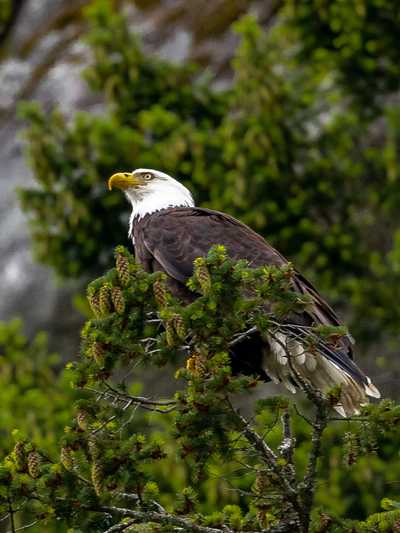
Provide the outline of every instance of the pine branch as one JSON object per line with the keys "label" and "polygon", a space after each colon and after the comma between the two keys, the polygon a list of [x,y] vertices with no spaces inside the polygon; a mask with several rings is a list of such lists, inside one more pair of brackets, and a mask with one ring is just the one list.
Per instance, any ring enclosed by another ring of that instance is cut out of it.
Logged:
{"label": "pine branch", "polygon": [[321,455],[322,440],[324,431],[326,429],[328,422],[328,406],[326,402],[321,405],[316,405],[315,412],[315,417],[313,425],[312,442],[312,447],[309,456],[309,460],[303,482],[304,487],[303,494],[303,503],[305,515],[308,517],[308,524],[313,504],[316,486],[317,468],[318,459]]}
{"label": "pine branch", "polygon": [[118,524],[115,525],[105,531],[104,533],[114,533],[123,531],[136,523],[136,521],[135,519],[124,523]]}
{"label": "pine branch", "polygon": [[279,451],[282,456],[287,462],[287,468],[289,475],[290,473],[291,481],[293,484],[295,481],[294,451],[296,440],[292,434],[291,425],[291,421],[289,412],[287,408],[281,418],[283,429],[283,438],[280,446],[279,447]]}
{"label": "pine branch", "polygon": [[145,410],[166,414],[172,412],[176,407],[176,402],[173,400],[152,400],[148,398],[136,396],[132,396],[126,393],[122,393],[107,383],[105,384],[110,391],[100,391],[94,388],[86,387],[85,390],[93,393],[98,394],[98,399],[102,399],[110,402],[113,404],[120,403],[124,404],[124,410],[132,406],[141,408]]}
{"label": "pine branch", "polygon": [[[151,522],[157,523],[166,526],[166,525],[178,528],[182,531],[186,531],[196,533],[235,533],[231,529],[226,526],[217,529],[205,526],[201,526],[192,522],[189,520],[166,513],[162,513],[151,511],[136,511],[124,508],[109,506],[101,506],[102,507],[90,510],[107,513],[124,517],[131,517],[135,519],[135,521],[140,523]],[[122,529],[114,529],[113,531],[122,531]],[[103,533],[108,533],[111,531],[109,530]]]}
{"label": "pine branch", "polygon": [[252,428],[247,420],[235,410],[228,398],[227,400],[238,428],[241,432],[260,454],[261,459],[271,470],[276,476],[284,497],[291,506],[293,510],[298,516],[297,527],[301,527],[300,531],[306,532],[306,523],[301,502],[299,500],[299,496],[296,489],[292,486],[293,472],[289,472],[278,463],[278,457],[261,436]]}
{"label": "pine branch", "polygon": [[22,531],[30,528],[34,526],[39,523],[39,520],[35,520],[35,521],[17,528],[15,528],[15,526],[8,532],[6,533],[17,533],[18,531]]}
{"label": "pine branch", "polygon": [[16,532],[14,516],[15,512],[12,506],[12,504],[11,500],[9,496],[7,496],[8,509],[9,513],[10,523],[11,529],[11,533],[15,533]]}
{"label": "pine branch", "polygon": [[[132,517],[133,520],[125,523],[117,524],[103,532],[106,533],[116,533],[124,530],[136,523],[153,522],[158,524],[171,526],[179,531],[185,531],[195,533],[235,533],[232,529],[225,525],[222,525],[221,528],[214,528],[195,524],[189,520],[169,514],[164,514],[148,511],[134,511],[124,508],[105,506],[100,507],[102,508],[92,510],[108,513],[114,515],[119,515],[125,517]],[[297,520],[289,519],[281,523],[273,526],[269,528],[255,531],[247,531],[247,533],[291,533],[298,530],[298,524]]]}

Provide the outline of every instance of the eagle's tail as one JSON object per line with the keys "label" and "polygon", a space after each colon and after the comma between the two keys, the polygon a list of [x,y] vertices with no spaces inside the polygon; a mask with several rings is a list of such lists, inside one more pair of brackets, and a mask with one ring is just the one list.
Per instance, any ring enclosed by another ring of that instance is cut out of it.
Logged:
{"label": "eagle's tail", "polygon": [[346,417],[359,414],[361,406],[368,403],[368,397],[380,398],[380,392],[371,381],[343,351],[334,349],[322,341],[318,342],[316,349],[312,351],[303,346],[299,339],[301,335],[293,330],[293,326],[286,331],[282,331],[268,336],[269,350],[265,350],[263,362],[263,370],[276,382],[282,382],[288,390],[294,393],[298,385],[299,377],[308,382],[323,393],[339,385],[341,387],[340,400],[334,407],[341,416]]}

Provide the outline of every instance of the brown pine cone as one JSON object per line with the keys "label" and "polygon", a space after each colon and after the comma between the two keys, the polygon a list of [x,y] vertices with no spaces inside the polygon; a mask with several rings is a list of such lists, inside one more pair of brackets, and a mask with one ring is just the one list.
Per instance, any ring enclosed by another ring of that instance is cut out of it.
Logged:
{"label": "brown pine cone", "polygon": [[89,290],[88,293],[87,298],[92,311],[95,317],[98,318],[101,316],[101,312],[99,299],[99,295],[93,290]]}
{"label": "brown pine cone", "polygon": [[93,357],[98,365],[100,366],[103,364],[104,360],[104,354],[105,352],[103,343],[97,341],[93,343],[91,350]]}
{"label": "brown pine cone", "polygon": [[176,314],[175,314],[173,318],[173,320],[174,328],[178,337],[183,340],[186,336],[187,332],[186,331],[185,324],[183,319],[180,315]]}
{"label": "brown pine cone", "polygon": [[80,429],[84,430],[84,431],[88,429],[90,420],[90,416],[88,412],[87,411],[83,409],[79,409],[76,416],[77,423]]}
{"label": "brown pine cone", "polygon": [[125,309],[125,300],[122,291],[120,287],[112,287],[111,294],[112,301],[116,312],[119,314],[123,314]]}
{"label": "brown pine cone", "polygon": [[166,288],[165,283],[161,280],[156,280],[153,285],[153,289],[154,295],[156,302],[159,307],[164,307],[167,305],[168,301],[168,292]]}
{"label": "brown pine cone", "polygon": [[99,295],[99,305],[102,316],[107,315],[111,312],[112,309],[111,304],[111,292],[110,287],[107,283],[100,288]]}
{"label": "brown pine cone", "polygon": [[60,455],[60,461],[66,470],[71,471],[73,470],[74,463],[72,453],[72,449],[68,446],[66,446],[61,448]]}
{"label": "brown pine cone", "polygon": [[169,319],[166,323],[165,330],[166,328],[166,341],[168,346],[170,347],[174,346],[175,342],[175,331],[173,319]]}
{"label": "brown pine cone", "polygon": [[116,268],[120,282],[123,287],[126,287],[129,283],[130,276],[129,273],[129,262],[125,255],[118,253],[116,256]]}
{"label": "brown pine cone", "polygon": [[98,461],[94,461],[92,464],[91,471],[91,477],[94,488],[97,495],[100,496],[102,489],[104,477],[103,468],[102,464]]}
{"label": "brown pine cone", "polygon": [[36,450],[32,450],[28,455],[28,471],[30,476],[35,479],[39,477],[41,473],[40,468],[41,460],[40,456]]}
{"label": "brown pine cone", "polygon": [[195,275],[197,279],[204,294],[208,293],[211,287],[211,277],[208,269],[205,263],[203,262],[198,262],[195,266]]}
{"label": "brown pine cone", "polygon": [[19,441],[15,444],[14,449],[15,463],[18,471],[24,471],[27,465],[25,451],[25,446],[24,442],[20,441]]}

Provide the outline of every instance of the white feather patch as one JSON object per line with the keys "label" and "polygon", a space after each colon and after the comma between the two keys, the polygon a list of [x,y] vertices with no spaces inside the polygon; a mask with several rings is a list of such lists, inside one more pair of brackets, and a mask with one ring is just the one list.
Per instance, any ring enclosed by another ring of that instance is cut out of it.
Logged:
{"label": "white feather patch", "polygon": [[381,398],[381,396],[380,392],[377,388],[371,381],[371,380],[367,375],[367,380],[368,384],[364,386],[365,391],[368,396],[377,398]]}
{"label": "white feather patch", "polygon": [[[346,417],[360,414],[360,407],[368,403],[368,396],[379,398],[381,394],[368,377],[367,385],[359,383],[336,364],[319,353],[306,353],[301,343],[281,333],[268,338],[270,350],[264,353],[263,364],[264,369],[274,382],[281,381],[290,392],[295,392],[296,375],[309,382],[321,392],[326,392],[338,385],[342,388],[340,400],[334,408],[341,416]],[[288,360],[290,356],[290,365]]]}

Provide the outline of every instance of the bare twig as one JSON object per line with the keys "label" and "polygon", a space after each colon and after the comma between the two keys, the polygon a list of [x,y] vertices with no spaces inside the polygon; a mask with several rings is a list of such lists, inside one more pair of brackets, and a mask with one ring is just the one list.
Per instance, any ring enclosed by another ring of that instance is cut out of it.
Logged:
{"label": "bare twig", "polygon": [[237,335],[237,336],[233,338],[233,340],[229,342],[229,345],[230,347],[235,345],[239,343],[246,338],[259,330],[258,329],[255,325],[254,327],[253,327],[246,331]]}
{"label": "bare twig", "polygon": [[[118,492],[117,495],[128,500],[129,500],[135,504],[136,504],[140,503],[140,499],[138,495],[134,493],[132,493]],[[151,500],[151,505],[153,505],[159,513],[166,513],[166,511],[161,504],[160,504],[155,500]]]}
{"label": "bare twig", "polygon": [[313,422],[301,412],[296,404],[297,403],[293,403],[293,407],[297,415],[305,421],[309,426],[313,426]]}
{"label": "bare twig", "polygon": [[10,497],[8,496],[7,498],[9,514],[10,519],[11,533],[15,533],[16,532],[14,516],[15,511],[14,510],[12,507],[12,503]]}
{"label": "bare twig", "polygon": [[132,396],[126,393],[122,393],[107,383],[105,384],[110,391],[101,391],[88,387],[84,389],[99,395],[99,399],[103,399],[106,401],[110,401],[113,403],[121,403],[125,404],[123,408],[124,410],[132,406],[139,407],[145,410],[164,414],[172,412],[176,407],[176,402],[173,400],[152,400],[148,398],[136,396]]}
{"label": "bare twig", "polygon": [[15,525],[9,532],[6,533],[12,533],[20,531],[31,528],[32,527],[39,523],[39,520],[36,520],[32,522],[23,526],[16,528],[15,529]]}
{"label": "bare twig", "polygon": [[113,392],[113,393],[125,398],[131,400],[136,403],[139,403],[147,405],[166,406],[172,405],[176,405],[176,400],[153,400],[149,398],[137,396],[132,396],[126,393],[122,393],[113,387],[108,383],[106,383],[107,388]]}
{"label": "bare twig", "polygon": [[309,522],[314,498],[316,485],[317,467],[318,460],[321,454],[322,437],[328,423],[328,406],[326,402],[315,406],[315,417],[313,426],[312,441],[312,447],[309,455],[309,459],[304,479],[303,502],[304,510]]}
{"label": "bare twig", "polygon": [[104,533],[114,533],[123,531],[136,523],[136,520],[134,519],[127,522],[117,524],[106,530]]}
{"label": "bare twig", "polygon": [[281,418],[282,422],[283,432],[283,437],[279,450],[280,454],[286,459],[287,463],[286,467],[290,476],[292,484],[295,482],[295,469],[293,459],[295,443],[296,441],[292,434],[291,428],[291,424],[290,415],[288,409],[286,409]]}

